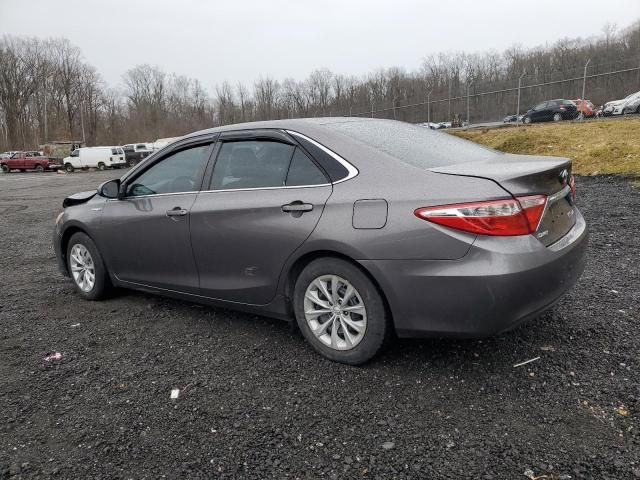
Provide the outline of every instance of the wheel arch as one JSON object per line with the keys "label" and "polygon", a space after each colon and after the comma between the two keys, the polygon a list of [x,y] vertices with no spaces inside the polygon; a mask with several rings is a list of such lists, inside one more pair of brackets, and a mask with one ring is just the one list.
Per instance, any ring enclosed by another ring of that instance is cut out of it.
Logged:
{"label": "wheel arch", "polygon": [[94,238],[86,228],[82,226],[77,224],[73,224],[66,228],[63,232],[61,236],[60,245],[60,253],[64,261],[64,265],[68,274],[68,266],[67,255],[68,245],[71,237],[76,233],[82,233],[88,236],[95,243],[96,243]]}
{"label": "wheel arch", "polygon": [[297,278],[305,267],[313,261],[319,258],[335,258],[343,260],[353,265],[365,274],[372,282],[380,294],[384,303],[387,314],[392,326],[395,330],[395,325],[393,320],[393,316],[387,296],[381,284],[371,272],[358,261],[346,254],[333,250],[314,250],[305,253],[294,260],[288,268],[284,279],[283,292],[287,300],[287,306],[288,312],[294,319],[293,304],[293,294]]}

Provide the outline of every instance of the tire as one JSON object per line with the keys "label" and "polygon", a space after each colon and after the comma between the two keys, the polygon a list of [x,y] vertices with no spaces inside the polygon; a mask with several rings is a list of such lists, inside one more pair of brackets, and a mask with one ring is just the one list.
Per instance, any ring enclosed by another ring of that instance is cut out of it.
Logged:
{"label": "tire", "polygon": [[98,165],[98,170],[103,171],[107,168],[106,167],[104,163],[100,162]]}
{"label": "tire", "polygon": [[[92,301],[105,299],[111,293],[112,287],[107,270],[102,259],[101,255],[92,239],[87,234],[80,232],[73,234],[68,243],[66,253],[67,267],[75,288],[83,299]],[[90,285],[91,276],[86,273],[75,275],[73,270],[77,270],[78,263],[77,258],[82,259],[86,268],[88,273],[93,272],[93,284]],[[88,256],[77,255],[80,252],[87,252]],[[80,250],[73,250],[77,247]]]}
{"label": "tire", "polygon": [[74,167],[70,163],[66,163],[64,167],[65,167],[65,171],[69,173],[73,173],[74,171]]}
{"label": "tire", "polygon": [[6,165],[2,165],[1,168],[3,173],[10,173],[10,168]]}
{"label": "tire", "polygon": [[[330,360],[351,365],[363,364],[377,355],[391,337],[392,327],[385,303],[379,291],[366,274],[351,263],[337,258],[326,257],[314,260],[303,269],[295,283],[293,299],[296,321],[304,337],[316,351]],[[313,302],[306,294],[308,293],[326,306],[331,304],[336,308],[321,315],[313,316],[306,313],[314,309],[323,310],[321,305]],[[356,290],[342,305],[338,304],[348,291],[348,283]],[[332,278],[339,279],[336,290],[338,301],[333,297]],[[323,291],[328,293],[331,298],[327,298]],[[355,326],[362,329],[359,333]],[[333,313],[339,313],[338,318]]]}
{"label": "tire", "polygon": [[581,121],[585,119],[584,113],[583,112],[579,112],[576,118],[576,119]]}
{"label": "tire", "polygon": [[38,173],[43,173],[45,170],[45,168],[41,165],[37,165],[35,169]]}
{"label": "tire", "polygon": [[563,119],[561,114],[559,113],[555,113],[553,116],[553,121],[556,122],[561,121]]}
{"label": "tire", "polygon": [[532,121],[530,117],[525,117],[523,121],[526,124],[530,124]]}

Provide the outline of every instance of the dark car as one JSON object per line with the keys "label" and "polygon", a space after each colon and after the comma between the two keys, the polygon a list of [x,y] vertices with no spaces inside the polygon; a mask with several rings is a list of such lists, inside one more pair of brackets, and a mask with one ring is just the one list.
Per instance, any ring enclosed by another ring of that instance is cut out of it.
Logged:
{"label": "dark car", "polygon": [[576,282],[584,267],[587,232],[585,221],[573,202],[575,192],[570,159],[506,154],[436,131],[392,120],[349,118],[322,118],[258,122],[214,128],[188,135],[153,154],[122,177],[102,184],[97,190],[69,196],[55,225],[54,246],[62,274],[70,276],[80,296],[91,301],[104,298],[113,286],[141,290],[295,321],[311,346],[330,359],[351,364],[363,363],[377,353],[391,336],[485,336],[506,330],[548,309]]}
{"label": "dark car", "polygon": [[578,110],[576,105],[573,101],[565,99],[556,99],[543,102],[528,110],[523,117],[523,122],[527,123],[549,121],[558,121],[572,119],[576,118],[578,114]]}

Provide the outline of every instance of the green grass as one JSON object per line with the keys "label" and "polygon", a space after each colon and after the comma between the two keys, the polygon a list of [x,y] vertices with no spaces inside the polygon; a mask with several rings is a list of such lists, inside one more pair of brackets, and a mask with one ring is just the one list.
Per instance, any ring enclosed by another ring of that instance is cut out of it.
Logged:
{"label": "green grass", "polygon": [[492,129],[483,129],[460,131],[452,131],[451,134],[509,153],[559,156],[573,159],[573,172],[582,175],[611,174],[640,176],[640,117],[621,120],[600,120],[581,123],[577,122],[548,123],[535,125]]}

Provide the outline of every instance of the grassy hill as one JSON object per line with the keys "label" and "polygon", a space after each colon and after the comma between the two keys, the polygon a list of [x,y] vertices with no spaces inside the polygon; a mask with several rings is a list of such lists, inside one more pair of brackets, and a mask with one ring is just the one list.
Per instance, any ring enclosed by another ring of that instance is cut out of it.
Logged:
{"label": "grassy hill", "polygon": [[512,153],[547,155],[567,157],[573,159],[573,173],[584,175],[613,174],[640,176],[640,118],[629,118],[620,120],[595,120],[582,123],[578,122],[547,123],[525,126],[490,129],[474,129],[463,131],[450,131],[451,134],[483,144],[501,151]]}

